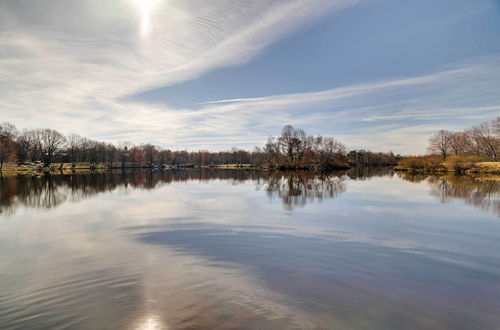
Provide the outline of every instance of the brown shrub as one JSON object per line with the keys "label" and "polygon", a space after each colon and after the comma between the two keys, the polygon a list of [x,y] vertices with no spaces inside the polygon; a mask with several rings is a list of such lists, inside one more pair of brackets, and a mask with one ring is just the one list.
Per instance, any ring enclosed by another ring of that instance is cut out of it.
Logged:
{"label": "brown shrub", "polygon": [[416,170],[422,170],[426,168],[427,167],[427,163],[423,157],[408,157],[403,159],[398,162],[398,167],[403,168],[401,169]]}
{"label": "brown shrub", "polygon": [[448,157],[446,162],[444,164],[447,169],[452,170],[456,172],[462,173],[469,169],[473,168],[474,167],[476,163],[481,162],[482,158],[477,156],[465,156],[453,155]]}

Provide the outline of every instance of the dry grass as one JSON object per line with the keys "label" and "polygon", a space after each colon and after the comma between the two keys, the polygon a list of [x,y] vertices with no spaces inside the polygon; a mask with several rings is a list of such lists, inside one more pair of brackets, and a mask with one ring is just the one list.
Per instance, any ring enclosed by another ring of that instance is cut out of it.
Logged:
{"label": "dry grass", "polygon": [[481,173],[500,174],[500,162],[484,162],[480,157],[474,156],[452,155],[447,158],[446,162],[442,162],[438,156],[434,156],[415,156],[402,159],[395,168],[395,170],[403,171],[422,172],[443,172],[466,173]]}
{"label": "dry grass", "polygon": [[[72,171],[72,163],[64,163],[62,169],[59,163],[52,163],[49,169],[41,167],[32,166],[24,165],[18,165],[11,163],[5,163],[2,169],[2,174],[11,173],[20,173],[20,174],[33,172],[40,171],[60,171],[61,169],[64,171]],[[90,170],[91,168],[90,164],[84,163],[77,163],[74,169],[77,170]],[[96,165],[95,169],[104,169],[107,167],[101,164],[97,166]]]}
{"label": "dry grass", "polygon": [[500,174],[500,162],[480,162],[475,164],[474,168],[471,169],[470,172],[475,173],[491,173]]}
{"label": "dry grass", "polygon": [[477,166],[487,168],[491,168],[495,169],[500,170],[500,162],[481,162],[476,164]]}

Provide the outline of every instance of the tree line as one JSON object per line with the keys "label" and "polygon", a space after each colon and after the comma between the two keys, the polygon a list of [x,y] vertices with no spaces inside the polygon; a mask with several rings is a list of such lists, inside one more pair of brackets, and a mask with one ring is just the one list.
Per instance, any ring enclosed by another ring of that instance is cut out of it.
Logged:
{"label": "tree line", "polygon": [[73,168],[82,163],[92,166],[105,165],[112,168],[121,167],[189,166],[205,166],[229,164],[252,164],[258,166],[265,166],[284,168],[311,168],[326,169],[346,167],[348,162],[344,145],[331,137],[307,135],[303,130],[288,125],[284,127],[281,136],[275,138],[271,136],[264,148],[255,147],[254,151],[250,151],[234,148],[227,151],[210,152],[206,150],[194,151],[165,149],[148,143],[137,145],[127,142],[121,142],[115,144],[98,141],[75,134],[65,135],[53,129],[47,128],[25,129],[20,131],[13,125],[7,122],[0,124],[0,171],[5,162],[49,167],[55,163],[63,164],[71,163]]}
{"label": "tree line", "polygon": [[25,129],[20,131],[12,124],[5,122],[0,125],[0,171],[5,162],[14,162],[20,165],[24,164],[48,167],[55,163],[62,164],[71,164],[72,168],[83,163],[93,168],[102,165],[112,168],[139,167],[186,166],[195,167],[231,164],[248,164],[283,169],[307,169],[328,170],[360,165],[389,165],[396,164],[399,156],[389,153],[378,153],[362,150],[356,150],[346,153],[346,146],[331,136],[310,135],[301,129],[286,124],[279,137],[269,137],[264,147],[255,147],[254,151],[249,151],[235,148],[225,151],[211,152],[206,150],[194,151],[165,149],[148,143],[137,145],[128,142],[108,143],[91,139],[75,134],[65,135],[53,129],[47,128]]}
{"label": "tree line", "polygon": [[450,155],[461,156],[475,156],[481,159],[495,162],[499,160],[500,154],[500,116],[495,119],[459,132],[455,132],[447,130],[441,130],[430,137],[428,149],[431,153],[440,155],[445,162]]}
{"label": "tree line", "polygon": [[440,130],[429,138],[428,145],[429,154],[422,156],[418,156],[406,157],[398,162],[397,170],[443,172],[470,173],[496,173],[500,172],[500,167],[498,164],[500,153],[500,116],[495,119],[459,132],[455,132],[447,130]]}
{"label": "tree line", "polygon": [[283,128],[281,136],[275,137],[269,137],[264,149],[264,154],[268,164],[283,169],[312,169],[327,170],[345,168],[352,166],[377,165],[395,165],[401,157],[400,155],[395,155],[391,152],[374,152],[363,150],[354,150],[347,153],[345,145],[340,142],[331,136],[309,135],[303,130],[288,125]]}
{"label": "tree line", "polygon": [[14,162],[19,165],[38,163],[42,166],[49,167],[54,163],[69,163],[73,166],[83,163],[95,166],[104,164],[109,167],[148,167],[166,165],[188,165],[195,166],[200,165],[241,164],[262,163],[262,152],[257,150],[253,152],[234,148],[228,151],[212,152],[202,150],[194,152],[183,150],[174,151],[149,144],[134,145],[129,142],[120,142],[116,145],[91,139],[75,134],[65,135],[55,130],[46,128],[32,129],[26,129],[20,132],[11,123],[1,123],[0,128],[0,170],[5,162]]}

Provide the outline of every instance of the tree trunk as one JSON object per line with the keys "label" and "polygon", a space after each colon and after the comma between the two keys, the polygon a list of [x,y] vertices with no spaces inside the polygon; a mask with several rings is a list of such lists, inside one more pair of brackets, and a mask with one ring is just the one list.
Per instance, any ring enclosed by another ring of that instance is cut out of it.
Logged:
{"label": "tree trunk", "polygon": [[4,162],[2,159],[0,162],[0,172],[1,172],[3,168],[3,164]]}
{"label": "tree trunk", "polygon": [[44,159],[43,164],[44,162],[44,167],[50,167],[51,163],[51,157],[49,156],[45,156]]}

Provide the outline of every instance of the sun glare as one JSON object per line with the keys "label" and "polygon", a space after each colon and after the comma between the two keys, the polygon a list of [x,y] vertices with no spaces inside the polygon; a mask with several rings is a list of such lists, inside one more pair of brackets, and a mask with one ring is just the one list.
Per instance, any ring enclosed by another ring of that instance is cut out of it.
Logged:
{"label": "sun glare", "polygon": [[140,7],[144,10],[150,11],[149,10],[159,1],[157,0],[136,0],[136,1]]}
{"label": "sun glare", "polygon": [[147,315],[138,325],[137,330],[166,330],[169,328],[162,324],[162,323],[158,316],[154,315]]}
{"label": "sun glare", "polygon": [[154,8],[159,2],[161,0],[135,0],[136,4],[141,10],[141,21],[140,25],[141,37],[150,37],[152,30],[152,22],[151,13]]}

